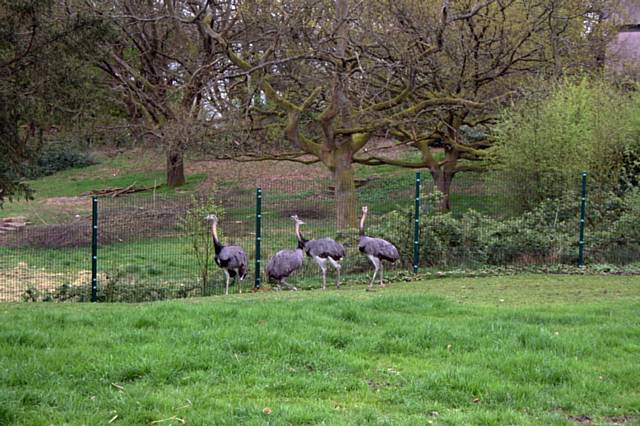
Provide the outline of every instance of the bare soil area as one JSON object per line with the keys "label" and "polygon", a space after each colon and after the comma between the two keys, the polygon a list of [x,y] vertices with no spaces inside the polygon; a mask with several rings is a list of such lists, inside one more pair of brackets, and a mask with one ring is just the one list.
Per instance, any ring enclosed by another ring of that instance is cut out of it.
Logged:
{"label": "bare soil area", "polygon": [[[24,301],[23,297],[29,289],[37,292],[41,294],[54,294],[59,287],[65,284],[72,286],[81,286],[85,285],[89,286],[91,282],[91,271],[87,270],[82,270],[75,272],[59,273],[51,272],[42,268],[35,268],[31,267],[25,262],[20,262],[18,265],[11,269],[0,270],[0,301],[9,301],[13,302]],[[106,278],[102,272],[100,279],[104,280]]]}
{"label": "bare soil area", "polygon": [[267,190],[284,182],[306,183],[321,182],[327,182],[331,177],[330,172],[322,164],[305,164],[287,161],[275,161],[239,162],[228,160],[201,160],[187,163],[186,168],[186,174],[204,173],[208,174],[208,179],[201,185],[201,189],[205,190],[213,188],[219,181],[234,181],[241,189],[249,189],[254,188],[258,185]]}

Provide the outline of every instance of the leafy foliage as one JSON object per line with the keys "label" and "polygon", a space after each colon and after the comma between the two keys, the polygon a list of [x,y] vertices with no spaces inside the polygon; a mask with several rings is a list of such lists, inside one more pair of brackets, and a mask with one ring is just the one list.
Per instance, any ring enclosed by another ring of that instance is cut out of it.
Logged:
{"label": "leafy foliage", "polygon": [[[439,195],[425,197],[424,202],[428,207],[427,214],[422,215],[420,226],[420,257],[422,262],[428,266],[443,268],[462,267],[477,267],[483,265],[528,264],[576,264],[578,249],[579,213],[579,194],[569,192],[556,199],[545,199],[529,211],[511,218],[499,220],[472,210],[459,217],[433,208],[439,201]],[[588,205],[586,249],[590,263],[608,262],[625,264],[640,257],[640,226],[637,221],[640,216],[640,191],[633,191],[622,197],[611,193]],[[414,216],[411,207],[388,213],[379,225],[372,227],[372,233],[393,242],[398,248],[403,259],[408,260],[413,257],[413,226]]]}
{"label": "leafy foliage", "polygon": [[49,0],[32,0],[16,1],[0,0],[0,93],[0,195],[0,207],[4,199],[10,199],[13,195],[30,197],[30,191],[23,179],[28,170],[27,163],[35,158],[45,139],[49,128],[65,120],[80,116],[92,103],[97,87],[92,80],[91,68],[84,60],[87,53],[77,48],[80,40],[92,41],[104,35],[103,28],[98,19],[79,13],[71,13],[68,4]]}
{"label": "leafy foliage", "polygon": [[42,149],[39,153],[35,162],[25,167],[24,176],[33,179],[54,174],[54,173],[76,167],[84,167],[95,164],[95,161],[91,155],[85,152],[81,152],[70,147],[57,144],[52,144]]}
{"label": "leafy foliage", "polygon": [[25,169],[24,162],[35,155],[30,147],[20,143],[17,122],[18,112],[16,111],[15,104],[10,97],[0,91],[0,139],[3,143],[0,143],[0,208],[6,198],[11,200],[14,195],[22,195],[27,199],[31,197],[31,192],[28,186],[21,181],[21,177],[24,173]]}
{"label": "leafy foliage", "polygon": [[577,186],[579,173],[588,169],[590,187],[603,191],[619,190],[621,181],[631,186],[634,180],[633,171],[637,169],[637,159],[640,152],[640,121],[636,118],[640,113],[640,95],[633,93],[626,93],[605,82],[585,79],[576,81],[566,80],[550,87],[547,96],[529,101],[505,111],[495,130],[498,142],[492,153],[500,164],[499,176],[503,178],[502,185],[516,197],[522,210],[530,208],[547,198],[554,198]]}

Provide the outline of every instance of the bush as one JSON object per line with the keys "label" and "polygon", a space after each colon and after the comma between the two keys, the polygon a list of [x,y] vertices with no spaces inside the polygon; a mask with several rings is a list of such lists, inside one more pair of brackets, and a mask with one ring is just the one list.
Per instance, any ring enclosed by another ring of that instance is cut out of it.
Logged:
{"label": "bush", "polygon": [[613,220],[605,221],[611,225],[599,227],[588,241],[588,255],[596,261],[608,263],[623,264],[637,262],[640,257],[640,190],[636,189],[615,200],[615,213],[617,217]]}
{"label": "bush", "polygon": [[33,179],[54,174],[54,173],[76,167],[84,167],[95,164],[95,161],[91,155],[74,149],[61,144],[51,144],[44,148],[39,154],[36,160],[27,166],[25,176],[28,178]]}
{"label": "bush", "polygon": [[507,192],[515,196],[522,211],[529,210],[545,199],[559,197],[567,191],[578,189],[580,172],[589,170],[589,186],[606,192],[624,189],[635,183],[634,171],[638,166],[636,161],[640,153],[640,96],[636,93],[625,92],[605,82],[584,79],[577,81],[567,80],[552,87],[549,95],[541,99],[533,99],[504,111],[495,131],[497,142],[491,152],[496,163],[500,164],[495,176]]}
{"label": "bush", "polygon": [[[472,210],[467,211],[460,217],[434,210],[422,216],[420,227],[420,258],[423,265],[441,268],[467,267],[475,268],[481,265],[495,266],[513,264],[576,264],[578,254],[580,200],[576,193],[567,193],[558,199],[542,201],[532,210],[510,219],[498,220]],[[610,263],[625,264],[640,260],[640,191],[634,191],[621,198],[614,194],[600,195],[600,199],[589,204],[586,237],[587,261],[594,263]],[[379,225],[372,227],[371,234],[387,239],[395,244],[405,262],[411,262],[413,255],[413,232],[414,216],[411,208],[389,212]],[[428,207],[437,199],[425,198],[425,203]]]}

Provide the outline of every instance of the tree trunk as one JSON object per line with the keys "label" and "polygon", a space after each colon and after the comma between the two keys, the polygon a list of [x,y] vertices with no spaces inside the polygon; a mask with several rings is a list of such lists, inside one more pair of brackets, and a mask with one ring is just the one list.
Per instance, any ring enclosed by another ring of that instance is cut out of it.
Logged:
{"label": "tree trunk", "polygon": [[457,165],[460,158],[460,154],[452,144],[446,144],[444,152],[445,154],[444,162],[434,164],[429,168],[436,188],[442,194],[443,198],[438,205],[438,211],[446,212],[451,210],[450,195],[451,184],[456,173]]}
{"label": "tree trunk", "polygon": [[183,153],[179,150],[175,149],[170,149],[167,153],[167,183],[168,187],[173,188],[178,187],[184,185],[186,181],[184,171]]}
{"label": "tree trunk", "polygon": [[354,177],[355,173],[353,167],[352,154],[348,148],[339,149],[334,152],[335,167],[332,169],[335,185],[336,221],[338,230],[344,230],[357,225],[357,198]]}
{"label": "tree trunk", "polygon": [[450,191],[451,185],[455,172],[449,168],[443,167],[438,167],[440,168],[430,170],[435,184],[436,189],[441,193],[443,198],[440,201],[438,205],[438,210],[444,212],[450,211],[451,207],[450,200]]}

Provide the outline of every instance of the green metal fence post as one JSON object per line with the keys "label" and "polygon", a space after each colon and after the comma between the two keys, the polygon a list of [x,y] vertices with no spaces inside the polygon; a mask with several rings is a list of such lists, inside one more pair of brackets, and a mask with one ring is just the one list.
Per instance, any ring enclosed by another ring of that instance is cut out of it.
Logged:
{"label": "green metal fence post", "polygon": [[256,228],[255,251],[255,288],[259,289],[261,285],[261,237],[262,201],[262,192],[261,188],[257,188],[256,193]]}
{"label": "green metal fence post", "polygon": [[585,225],[586,203],[587,181],[587,173],[583,171],[582,176],[581,202],[580,209],[580,219],[579,238],[579,242],[578,267],[584,267],[584,245],[585,241],[584,234]]}
{"label": "green metal fence post", "polygon": [[91,260],[92,270],[91,295],[91,302],[97,302],[97,262],[98,240],[98,202],[97,197],[93,196],[92,199],[92,256]]}
{"label": "green metal fence post", "polygon": [[413,257],[413,272],[416,273],[418,272],[419,258],[419,250],[420,228],[420,185],[421,179],[420,172],[416,172],[415,183],[415,221],[414,234]]}

